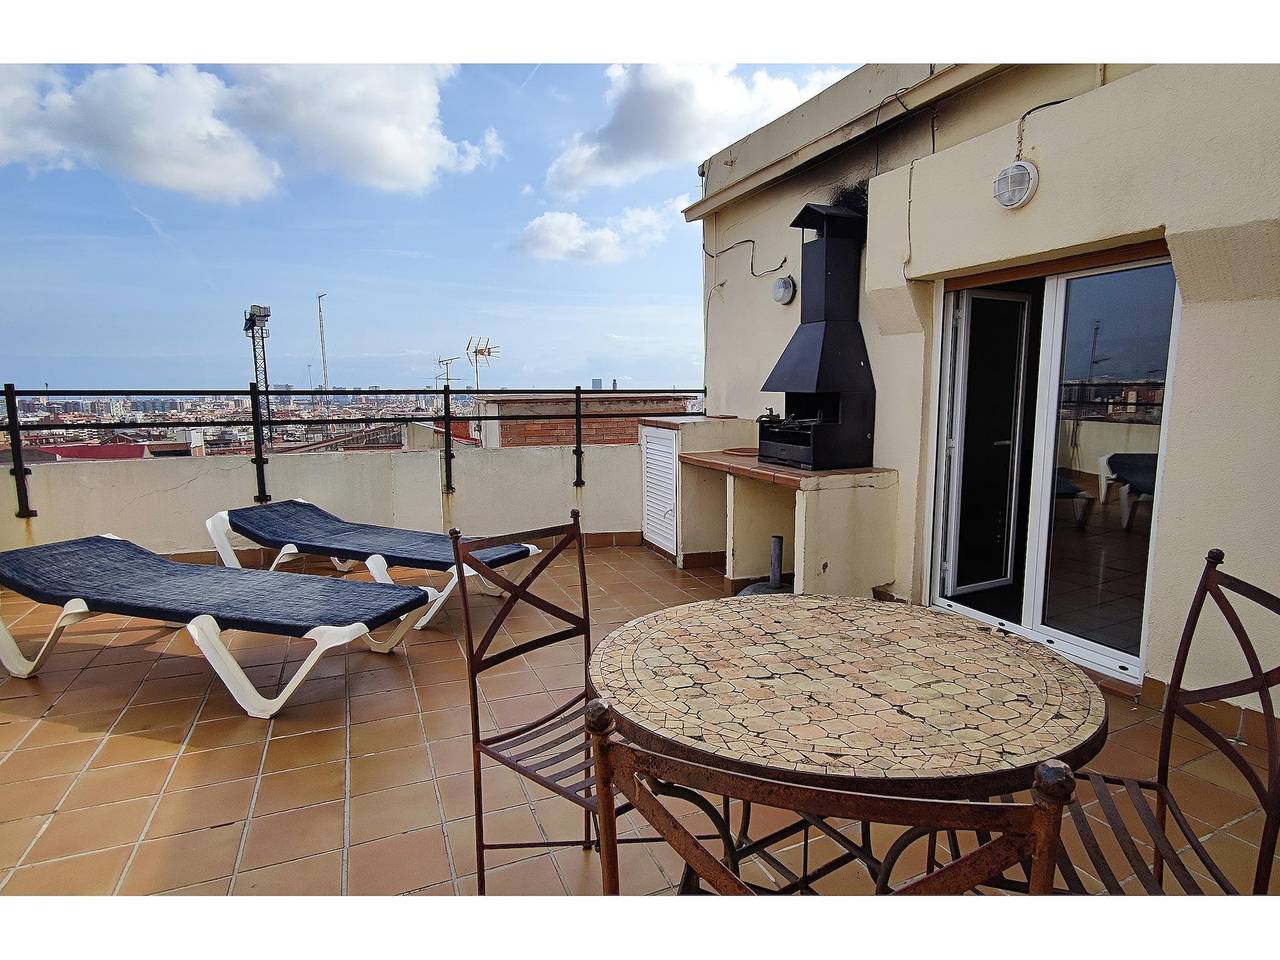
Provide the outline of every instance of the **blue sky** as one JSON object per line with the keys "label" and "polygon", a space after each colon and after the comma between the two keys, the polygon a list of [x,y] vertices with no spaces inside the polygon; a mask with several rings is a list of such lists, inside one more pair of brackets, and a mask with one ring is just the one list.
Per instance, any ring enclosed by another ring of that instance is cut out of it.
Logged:
{"label": "blue sky", "polygon": [[437,355],[457,356],[472,333],[490,336],[503,353],[481,377],[485,386],[559,386],[617,377],[621,386],[696,386],[702,383],[700,230],[682,222],[677,209],[698,195],[697,161],[815,93],[843,72],[833,67],[465,66],[458,68],[0,67],[0,377],[25,387],[240,386],[251,378],[251,359],[239,319],[250,302],[271,305],[269,372],[274,383],[321,380],[314,295],[324,291],[331,384],[413,386],[433,381]]}

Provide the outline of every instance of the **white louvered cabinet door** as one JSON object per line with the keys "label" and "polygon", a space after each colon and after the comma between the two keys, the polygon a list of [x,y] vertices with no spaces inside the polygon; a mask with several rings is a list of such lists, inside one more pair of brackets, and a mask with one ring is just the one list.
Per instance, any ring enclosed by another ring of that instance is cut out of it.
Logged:
{"label": "white louvered cabinet door", "polygon": [[672,555],[676,555],[676,480],[677,472],[676,431],[648,426],[641,428],[641,445],[643,480],[643,501],[642,534],[646,541]]}

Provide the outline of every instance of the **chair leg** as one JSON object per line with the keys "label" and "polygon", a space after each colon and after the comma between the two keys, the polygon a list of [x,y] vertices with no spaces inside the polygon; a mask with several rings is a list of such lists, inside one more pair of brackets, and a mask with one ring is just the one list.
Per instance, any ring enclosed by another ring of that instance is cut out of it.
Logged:
{"label": "chair leg", "polygon": [[90,611],[82,599],[72,599],[65,604],[33,659],[28,660],[23,655],[17,643],[2,619],[0,619],[0,663],[15,678],[27,678],[39,671],[58,642],[67,627],[97,615]]}
{"label": "chair leg", "polygon": [[474,833],[475,837],[477,881],[477,893],[482,896],[486,894],[486,876],[483,819],[484,814],[482,776],[482,754],[473,747],[474,817]]}
{"label": "chair leg", "polygon": [[203,654],[239,705],[251,716],[267,720],[278,712],[311,672],[323,654],[332,648],[346,644],[369,632],[363,623],[344,627],[321,626],[309,631],[304,637],[315,642],[315,647],[299,666],[290,680],[275,698],[266,698],[259,693],[221,639],[221,631],[215,619],[207,615],[200,615],[187,624],[188,631]]}

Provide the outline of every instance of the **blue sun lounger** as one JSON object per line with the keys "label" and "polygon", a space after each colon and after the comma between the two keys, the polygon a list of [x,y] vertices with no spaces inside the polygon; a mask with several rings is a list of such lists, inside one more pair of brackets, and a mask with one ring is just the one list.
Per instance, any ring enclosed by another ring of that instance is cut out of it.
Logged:
{"label": "blue sun lounger", "polygon": [[[357,563],[363,563],[377,582],[393,584],[388,567],[397,566],[446,573],[449,577],[443,589],[424,588],[430,596],[430,605],[416,626],[425,628],[459,583],[451,541],[446,534],[348,522],[306,501],[294,499],[220,512],[206,521],[206,528],[223,563],[228,567],[241,566],[229,538],[231,531],[255,543],[279,551],[269,568],[274,571],[282,562],[301,554],[328,557],[339,571],[348,571]],[[478,552],[475,557],[493,569],[525,559],[542,551],[533,544],[517,544]],[[501,592],[467,567],[465,574],[479,580],[483,591],[493,596]]]}
{"label": "blue sun lounger", "polygon": [[[243,570],[176,562],[112,535],[91,537],[0,552],[0,584],[36,602],[63,607],[33,660],[24,656],[6,625],[0,619],[0,663],[15,677],[30,677],[40,669],[67,627],[99,614],[117,614],[185,625],[197,645],[238,703],[252,716],[266,718],[280,710],[326,651],[362,637],[372,650],[386,654],[401,642],[413,621],[411,615],[430,602],[418,588],[257,570]],[[222,630],[246,630],[311,640],[316,645],[277,696],[269,699],[258,692],[220,638]],[[402,621],[386,640],[375,640],[369,632],[397,620]]]}

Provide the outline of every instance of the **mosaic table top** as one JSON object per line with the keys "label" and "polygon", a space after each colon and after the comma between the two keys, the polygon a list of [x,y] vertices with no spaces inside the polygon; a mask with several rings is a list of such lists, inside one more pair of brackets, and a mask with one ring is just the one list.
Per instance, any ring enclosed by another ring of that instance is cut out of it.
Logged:
{"label": "mosaic table top", "polygon": [[1036,763],[1056,757],[1078,767],[1096,755],[1106,737],[1106,705],[1101,692],[1082,670],[1037,643],[986,628],[972,620],[918,606],[853,598],[787,595],[747,597],[697,602],[647,615],[620,627],[599,644],[590,664],[592,687],[613,708],[621,732],[645,747],[712,765],[801,782],[881,792],[978,797],[1029,786]]}

